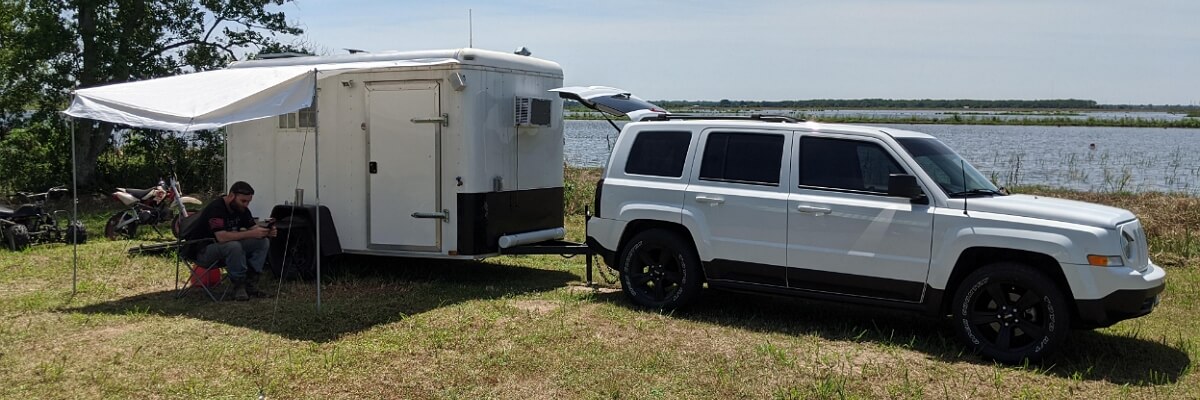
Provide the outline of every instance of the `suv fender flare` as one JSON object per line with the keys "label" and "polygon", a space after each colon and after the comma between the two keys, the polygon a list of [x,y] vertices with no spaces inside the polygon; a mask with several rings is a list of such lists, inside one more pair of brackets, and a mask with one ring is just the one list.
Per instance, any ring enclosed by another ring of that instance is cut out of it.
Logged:
{"label": "suv fender flare", "polygon": [[1003,248],[1041,254],[1053,259],[1060,265],[1070,264],[1071,250],[1076,245],[1069,237],[1054,233],[1005,228],[973,227],[946,232],[946,237],[940,241],[952,245],[944,247],[932,254],[932,267],[927,280],[930,287],[950,290],[954,289],[947,287],[955,266],[962,254],[972,248]]}
{"label": "suv fender flare", "polygon": [[[631,239],[638,233],[646,230],[655,228],[668,230],[676,233],[690,240],[694,250],[700,255],[701,247],[696,241],[692,231],[682,224],[655,219],[642,219],[629,221],[625,226],[621,234],[617,247],[613,252],[614,259],[621,254],[627,241]],[[610,265],[615,269],[617,268],[616,263]],[[704,258],[700,256],[702,267]]]}

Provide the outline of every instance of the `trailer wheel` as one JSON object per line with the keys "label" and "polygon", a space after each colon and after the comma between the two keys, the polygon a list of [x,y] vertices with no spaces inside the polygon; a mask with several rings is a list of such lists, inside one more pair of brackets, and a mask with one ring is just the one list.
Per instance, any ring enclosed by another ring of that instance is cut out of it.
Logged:
{"label": "trailer wheel", "polygon": [[[138,224],[137,220],[138,216],[132,214],[127,210],[114,213],[106,223],[104,235],[110,240],[120,240],[121,238],[132,239],[137,235]],[[118,224],[131,219],[135,221],[130,222],[122,227],[118,228]]]}
{"label": "trailer wheel", "polygon": [[315,279],[317,275],[316,266],[316,259],[317,255],[314,235],[309,229],[299,228],[300,229],[280,230],[276,238],[272,239],[269,267],[273,274],[277,277],[281,276],[287,279],[299,279],[308,280]]}
{"label": "trailer wheel", "polygon": [[86,229],[82,222],[74,221],[66,228],[66,235],[65,239],[68,244],[85,244],[88,238]]}
{"label": "trailer wheel", "polygon": [[26,226],[17,224],[19,225],[13,225],[7,228],[5,234],[6,232],[7,243],[10,250],[19,251],[28,248],[30,244],[30,238],[28,230]]}
{"label": "trailer wheel", "polygon": [[679,235],[669,231],[660,229],[651,229],[636,235],[624,246],[619,261],[620,277],[624,293],[637,304],[647,307],[663,310],[672,310],[680,308],[691,302],[702,289],[699,259],[691,244]]}

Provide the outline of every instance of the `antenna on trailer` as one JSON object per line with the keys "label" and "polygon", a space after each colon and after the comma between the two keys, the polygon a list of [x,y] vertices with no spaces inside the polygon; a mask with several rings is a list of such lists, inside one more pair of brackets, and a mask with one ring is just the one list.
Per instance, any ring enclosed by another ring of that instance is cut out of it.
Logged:
{"label": "antenna on trailer", "polygon": [[472,9],[468,9],[468,23],[469,37],[469,41],[468,48],[473,48],[473,24]]}

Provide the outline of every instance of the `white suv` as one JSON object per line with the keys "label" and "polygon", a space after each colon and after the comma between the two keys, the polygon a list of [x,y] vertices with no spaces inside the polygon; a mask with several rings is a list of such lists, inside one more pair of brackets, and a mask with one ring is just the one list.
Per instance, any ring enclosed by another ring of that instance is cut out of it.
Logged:
{"label": "white suv", "polygon": [[1070,328],[1102,327],[1152,312],[1164,287],[1165,271],[1148,260],[1146,239],[1138,219],[1130,211],[1094,204],[1035,196],[1006,194],[947,146],[929,135],[898,129],[788,121],[782,118],[700,118],[668,114],[615,88],[559,88],[562,96],[602,110],[629,113],[640,107],[639,118],[622,128],[596,194],[595,214],[588,222],[588,243],[620,274],[623,291],[637,304],[666,310],[682,307],[699,295],[705,282],[709,288],[792,295],[924,311],[937,316],[951,316],[959,339],[985,356],[1006,363],[1037,361],[1061,345]]}

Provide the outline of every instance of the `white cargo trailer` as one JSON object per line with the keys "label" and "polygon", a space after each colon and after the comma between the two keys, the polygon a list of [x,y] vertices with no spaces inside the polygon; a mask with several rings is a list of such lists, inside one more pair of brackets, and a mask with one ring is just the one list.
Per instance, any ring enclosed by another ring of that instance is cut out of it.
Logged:
{"label": "white cargo trailer", "polygon": [[[318,170],[322,205],[328,212],[322,220],[322,254],[351,253],[438,258],[482,258],[500,253],[499,238],[508,235],[532,233],[534,238],[561,237],[563,222],[563,137],[562,100],[549,90],[562,86],[562,69],[556,63],[527,56],[475,49],[459,49],[259,60],[234,64],[230,69],[258,67],[320,65],[403,60],[415,61],[409,66],[356,69],[317,80],[316,105],[291,114],[227,125],[227,182],[246,181],[257,189],[251,208],[255,215],[272,215],[288,228],[298,187],[309,196],[302,202],[312,205]],[[312,219],[313,207],[300,207],[301,219]],[[314,129],[319,129],[319,148],[313,144]],[[452,60],[426,63],[421,60]],[[319,159],[319,170],[311,162]]]}

